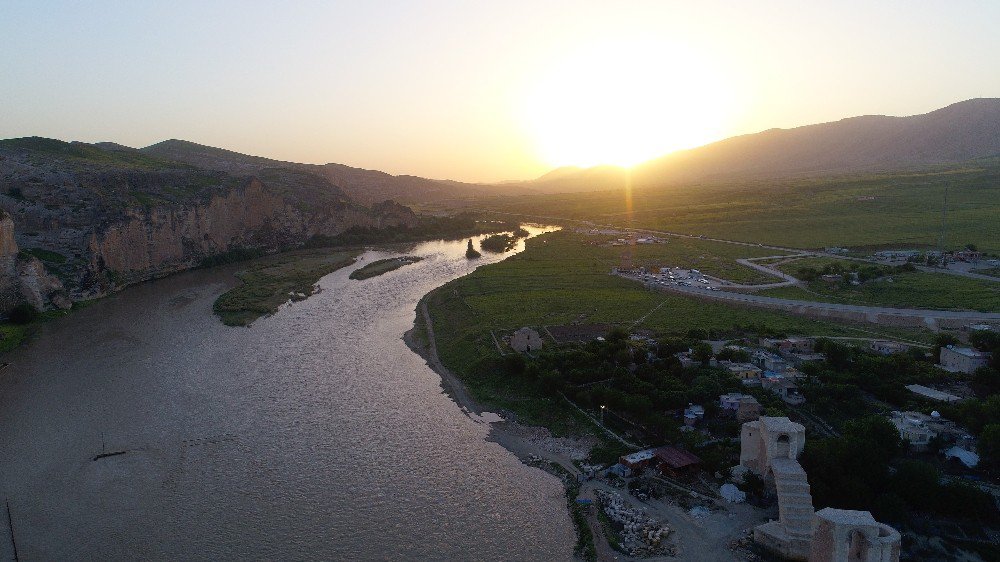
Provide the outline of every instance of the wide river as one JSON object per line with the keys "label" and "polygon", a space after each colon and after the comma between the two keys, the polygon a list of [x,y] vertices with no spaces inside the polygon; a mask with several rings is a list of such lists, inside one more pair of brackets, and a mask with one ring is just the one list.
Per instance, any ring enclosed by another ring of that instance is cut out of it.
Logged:
{"label": "wide river", "polygon": [[[521,462],[489,439],[489,424],[463,412],[442,390],[441,379],[400,338],[413,324],[416,303],[428,291],[503,256],[487,255],[472,263],[464,257],[466,241],[424,243],[407,252],[427,259],[364,282],[347,279],[352,269],[393,253],[368,251],[357,265],[332,273],[319,282],[322,291],[246,328],[226,328],[210,311],[214,299],[234,282],[231,268],[191,272],[136,286],[45,326],[34,341],[5,358],[11,365],[0,372],[0,500],[8,501],[20,560],[95,559],[381,559],[549,560],[571,558],[574,535],[559,480]],[[6,514],[1,510],[0,556],[14,558]],[[127,450],[123,455],[91,460],[102,451]]]}

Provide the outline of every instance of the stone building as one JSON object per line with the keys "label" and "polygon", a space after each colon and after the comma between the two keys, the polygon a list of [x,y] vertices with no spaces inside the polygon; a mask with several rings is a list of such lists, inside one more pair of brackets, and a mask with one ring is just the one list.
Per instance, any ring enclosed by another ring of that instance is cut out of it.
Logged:
{"label": "stone building", "polygon": [[899,560],[901,539],[900,534],[890,526],[875,521],[870,512],[826,508],[815,513],[813,535],[810,547],[809,562],[839,562],[843,561],[858,562],[895,562]]}
{"label": "stone building", "polygon": [[940,363],[941,367],[948,371],[953,372],[972,373],[979,368],[987,365],[992,354],[986,352],[982,352],[972,348],[951,346],[948,346],[940,349]]}
{"label": "stone building", "polygon": [[900,534],[889,526],[877,523],[868,512],[852,511],[827,508],[814,513],[807,475],[797,460],[805,445],[805,428],[783,417],[762,417],[757,421],[742,424],[740,465],[763,478],[768,487],[774,491],[778,501],[779,519],[756,526],[753,533],[755,542],[770,551],[787,559],[814,562],[899,562]]}
{"label": "stone building", "polygon": [[516,351],[521,352],[540,351],[543,346],[543,341],[536,330],[525,327],[518,330],[512,335],[510,343],[511,347]]}

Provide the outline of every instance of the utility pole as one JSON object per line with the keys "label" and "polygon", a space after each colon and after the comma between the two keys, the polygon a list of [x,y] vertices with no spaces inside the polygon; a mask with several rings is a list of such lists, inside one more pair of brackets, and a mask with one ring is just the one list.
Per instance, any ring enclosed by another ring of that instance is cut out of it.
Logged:
{"label": "utility pole", "polygon": [[13,549],[14,559],[15,562],[19,562],[19,557],[16,543],[13,524],[11,516],[11,512],[9,502],[7,499],[6,504],[6,508],[8,520],[11,541]]}
{"label": "utility pole", "polygon": [[948,187],[946,184],[944,188],[941,222],[941,230],[939,238],[939,245],[941,253],[941,267],[947,267],[946,247],[947,245],[946,233],[947,219],[948,195]]}

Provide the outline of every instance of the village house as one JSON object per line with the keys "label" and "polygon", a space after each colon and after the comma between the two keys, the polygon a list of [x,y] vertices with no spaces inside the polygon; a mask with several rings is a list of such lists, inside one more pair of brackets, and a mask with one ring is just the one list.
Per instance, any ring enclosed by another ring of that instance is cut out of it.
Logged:
{"label": "village house", "polygon": [[790,338],[778,339],[764,340],[766,346],[775,348],[781,356],[787,356],[793,354],[797,354],[812,353],[814,350],[815,340],[811,338],[789,337]]}
{"label": "village house", "polygon": [[792,353],[785,356],[790,360],[793,365],[800,366],[803,364],[811,362],[817,362],[825,360],[825,356],[820,353]]}
{"label": "village house", "polygon": [[[702,365],[702,363],[692,357],[692,349],[685,352],[679,352],[675,354],[683,368],[688,368]],[[714,357],[709,360],[709,366],[713,367],[718,366],[718,362]]]}
{"label": "village house", "polygon": [[541,350],[543,346],[543,342],[537,331],[528,327],[524,327],[516,331],[512,336],[510,342],[511,347],[516,351],[524,353],[524,352],[537,351]]}
{"label": "village house", "polygon": [[772,372],[766,372],[761,380],[763,388],[777,395],[786,403],[792,405],[799,405],[805,403],[806,399],[801,393],[795,383],[783,375]]}
{"label": "village house", "polygon": [[754,397],[746,394],[736,393],[727,393],[719,396],[721,412],[734,416],[740,423],[757,420],[763,412],[763,407]]}
{"label": "village house", "polygon": [[944,418],[935,410],[929,415],[914,411],[901,412],[895,411],[890,414],[890,420],[899,432],[901,438],[909,441],[911,448],[916,451],[925,450],[932,439],[938,437],[948,444],[968,445],[971,441],[971,437],[966,430],[955,423]]}
{"label": "village house", "polygon": [[665,446],[654,450],[658,470],[665,475],[673,477],[677,477],[697,470],[701,463],[701,459],[695,455],[687,451],[673,447]]}
{"label": "village house", "polygon": [[704,419],[705,413],[704,407],[700,405],[690,404],[684,409],[684,424],[687,426],[693,426]]}
{"label": "village house", "polygon": [[628,468],[632,473],[640,472],[651,465],[653,462],[654,456],[653,449],[648,449],[633,453],[620,457],[619,462],[623,466]]}
{"label": "village house", "polygon": [[961,400],[960,397],[922,385],[913,384],[909,385],[906,385],[905,388],[916,394],[929,399],[944,402],[957,402]]}
{"label": "village house", "polygon": [[875,340],[869,343],[869,348],[876,353],[887,356],[898,353],[908,352],[909,346],[905,344],[888,340]]}
{"label": "village house", "polygon": [[764,370],[779,372],[786,370],[789,366],[787,361],[776,354],[770,352],[765,350],[754,350],[751,354],[751,362]]}
{"label": "village house", "polygon": [[759,384],[762,369],[752,364],[746,363],[737,363],[726,361],[720,361],[718,365],[726,370],[745,384]]}
{"label": "village house", "polygon": [[935,435],[931,430],[924,425],[919,417],[911,415],[916,412],[897,412],[893,411],[890,416],[890,420],[897,429],[901,439],[908,441],[912,450],[917,451],[921,451],[926,450],[929,443]]}
{"label": "village house", "polygon": [[958,347],[950,345],[941,349],[940,358],[940,366],[944,369],[951,372],[973,373],[975,370],[988,364],[991,354],[987,352],[982,352],[972,348],[964,347]]}

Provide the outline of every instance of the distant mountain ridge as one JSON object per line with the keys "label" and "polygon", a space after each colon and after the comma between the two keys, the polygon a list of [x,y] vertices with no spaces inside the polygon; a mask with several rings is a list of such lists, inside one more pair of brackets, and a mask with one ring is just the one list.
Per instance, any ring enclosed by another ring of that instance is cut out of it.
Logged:
{"label": "distant mountain ridge", "polygon": [[495,195],[507,190],[501,186],[466,183],[448,180],[435,180],[409,175],[394,176],[382,171],[362,169],[335,163],[319,165],[288,162],[250,155],[176,139],[171,139],[139,149],[143,153],[162,158],[237,175],[253,175],[266,168],[280,168],[293,169],[319,175],[343,190],[348,197],[363,204],[372,204],[390,199],[402,203],[414,203],[434,201],[445,199]]}
{"label": "distant mountain ridge", "polygon": [[[1000,155],[1000,98],[977,98],[953,104],[925,114],[903,117],[869,115],[787,129],[772,129],[758,133],[734,137],[693,149],[676,152],[636,166],[631,172],[632,185],[643,187],[693,181],[737,179],[759,179],[806,175],[821,175],[898,170],[956,163]],[[552,178],[547,175],[524,185],[543,191],[586,191],[623,187],[626,173],[620,169],[603,167],[583,170],[575,173],[561,173]]]}

